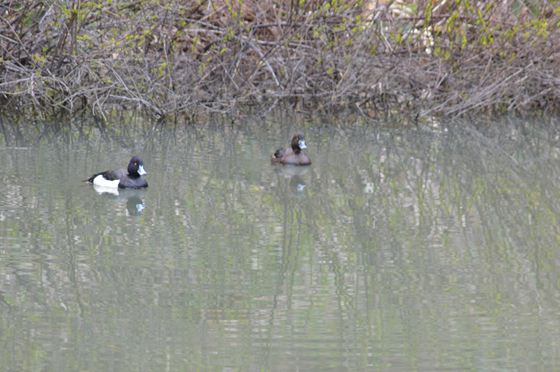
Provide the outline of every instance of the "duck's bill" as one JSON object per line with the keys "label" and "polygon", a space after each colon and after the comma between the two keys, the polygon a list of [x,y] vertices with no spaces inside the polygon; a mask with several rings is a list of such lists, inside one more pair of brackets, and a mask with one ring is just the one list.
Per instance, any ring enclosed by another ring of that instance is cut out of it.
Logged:
{"label": "duck's bill", "polygon": [[139,165],[138,174],[141,175],[146,175],[147,173],[144,168],[142,164],[140,167]]}
{"label": "duck's bill", "polygon": [[306,149],[307,147],[307,146],[304,140],[300,140],[298,143],[298,144],[301,150],[302,149]]}

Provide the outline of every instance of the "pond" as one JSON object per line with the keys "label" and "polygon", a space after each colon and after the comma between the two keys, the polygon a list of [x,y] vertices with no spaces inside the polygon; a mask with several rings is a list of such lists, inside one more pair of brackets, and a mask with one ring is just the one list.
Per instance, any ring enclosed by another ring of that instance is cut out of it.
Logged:
{"label": "pond", "polygon": [[[3,371],[357,370],[556,370],[560,369],[560,121],[553,119],[511,119],[482,123],[465,121],[414,126],[326,117],[299,118],[279,113],[264,119],[219,120],[191,125],[179,123],[156,124],[126,115],[105,125],[93,119],[74,118],[71,122],[21,122],[5,119],[0,124],[0,356]],[[133,153],[144,157],[149,189],[108,193],[82,181],[95,172],[125,166]],[[294,169],[270,164],[270,155],[298,130],[305,134],[312,166]]]}

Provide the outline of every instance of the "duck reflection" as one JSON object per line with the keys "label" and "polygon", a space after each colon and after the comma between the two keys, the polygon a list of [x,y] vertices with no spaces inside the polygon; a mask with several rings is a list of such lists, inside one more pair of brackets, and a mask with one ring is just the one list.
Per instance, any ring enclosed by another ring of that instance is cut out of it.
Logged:
{"label": "duck reflection", "polygon": [[110,195],[119,196],[119,190],[118,188],[108,187],[96,185],[94,183],[93,187],[96,192],[100,195]]}
{"label": "duck reflection", "polygon": [[303,195],[305,191],[306,185],[304,179],[304,175],[309,171],[309,167],[304,167],[292,166],[288,165],[283,167],[276,167],[275,170],[278,176],[289,180],[289,188],[292,193],[299,196]]}
{"label": "duck reflection", "polygon": [[137,216],[142,214],[145,208],[145,205],[143,201],[142,196],[146,190],[134,189],[125,189],[111,188],[95,185],[93,185],[94,190],[100,195],[103,195],[114,198],[118,202],[122,202],[126,201],[127,214],[130,216]]}
{"label": "duck reflection", "polygon": [[133,216],[137,216],[142,214],[145,208],[145,206],[143,200],[138,196],[135,195],[133,196],[128,197],[127,202],[127,207],[128,215]]}

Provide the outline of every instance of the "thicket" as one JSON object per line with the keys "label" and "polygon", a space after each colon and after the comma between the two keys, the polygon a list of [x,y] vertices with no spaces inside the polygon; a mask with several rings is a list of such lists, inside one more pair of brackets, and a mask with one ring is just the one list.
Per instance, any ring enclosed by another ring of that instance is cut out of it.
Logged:
{"label": "thicket", "polygon": [[314,0],[131,0],[119,1],[53,0],[47,1],[3,1],[0,6],[0,102],[13,110],[32,108],[42,112],[89,110],[101,115],[117,108],[141,107],[158,116],[205,111],[230,113],[247,106],[267,110],[284,101],[302,107],[354,108],[366,115],[405,108],[419,115],[459,115],[475,111],[556,110],[560,107],[560,0],[513,0],[491,1],[459,0],[375,1],[341,0],[320,1]]}

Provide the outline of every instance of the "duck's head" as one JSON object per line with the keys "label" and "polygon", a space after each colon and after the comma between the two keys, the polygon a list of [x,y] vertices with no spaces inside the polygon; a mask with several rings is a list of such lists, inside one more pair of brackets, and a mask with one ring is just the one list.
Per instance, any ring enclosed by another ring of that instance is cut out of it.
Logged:
{"label": "duck's head", "polygon": [[307,148],[303,134],[296,134],[292,137],[291,146],[295,153],[299,153],[302,150]]}
{"label": "duck's head", "polygon": [[137,156],[133,156],[135,157],[132,157],[128,165],[128,171],[129,175],[136,176],[141,176],[147,174],[147,173],[144,168],[144,164],[142,159]]}

